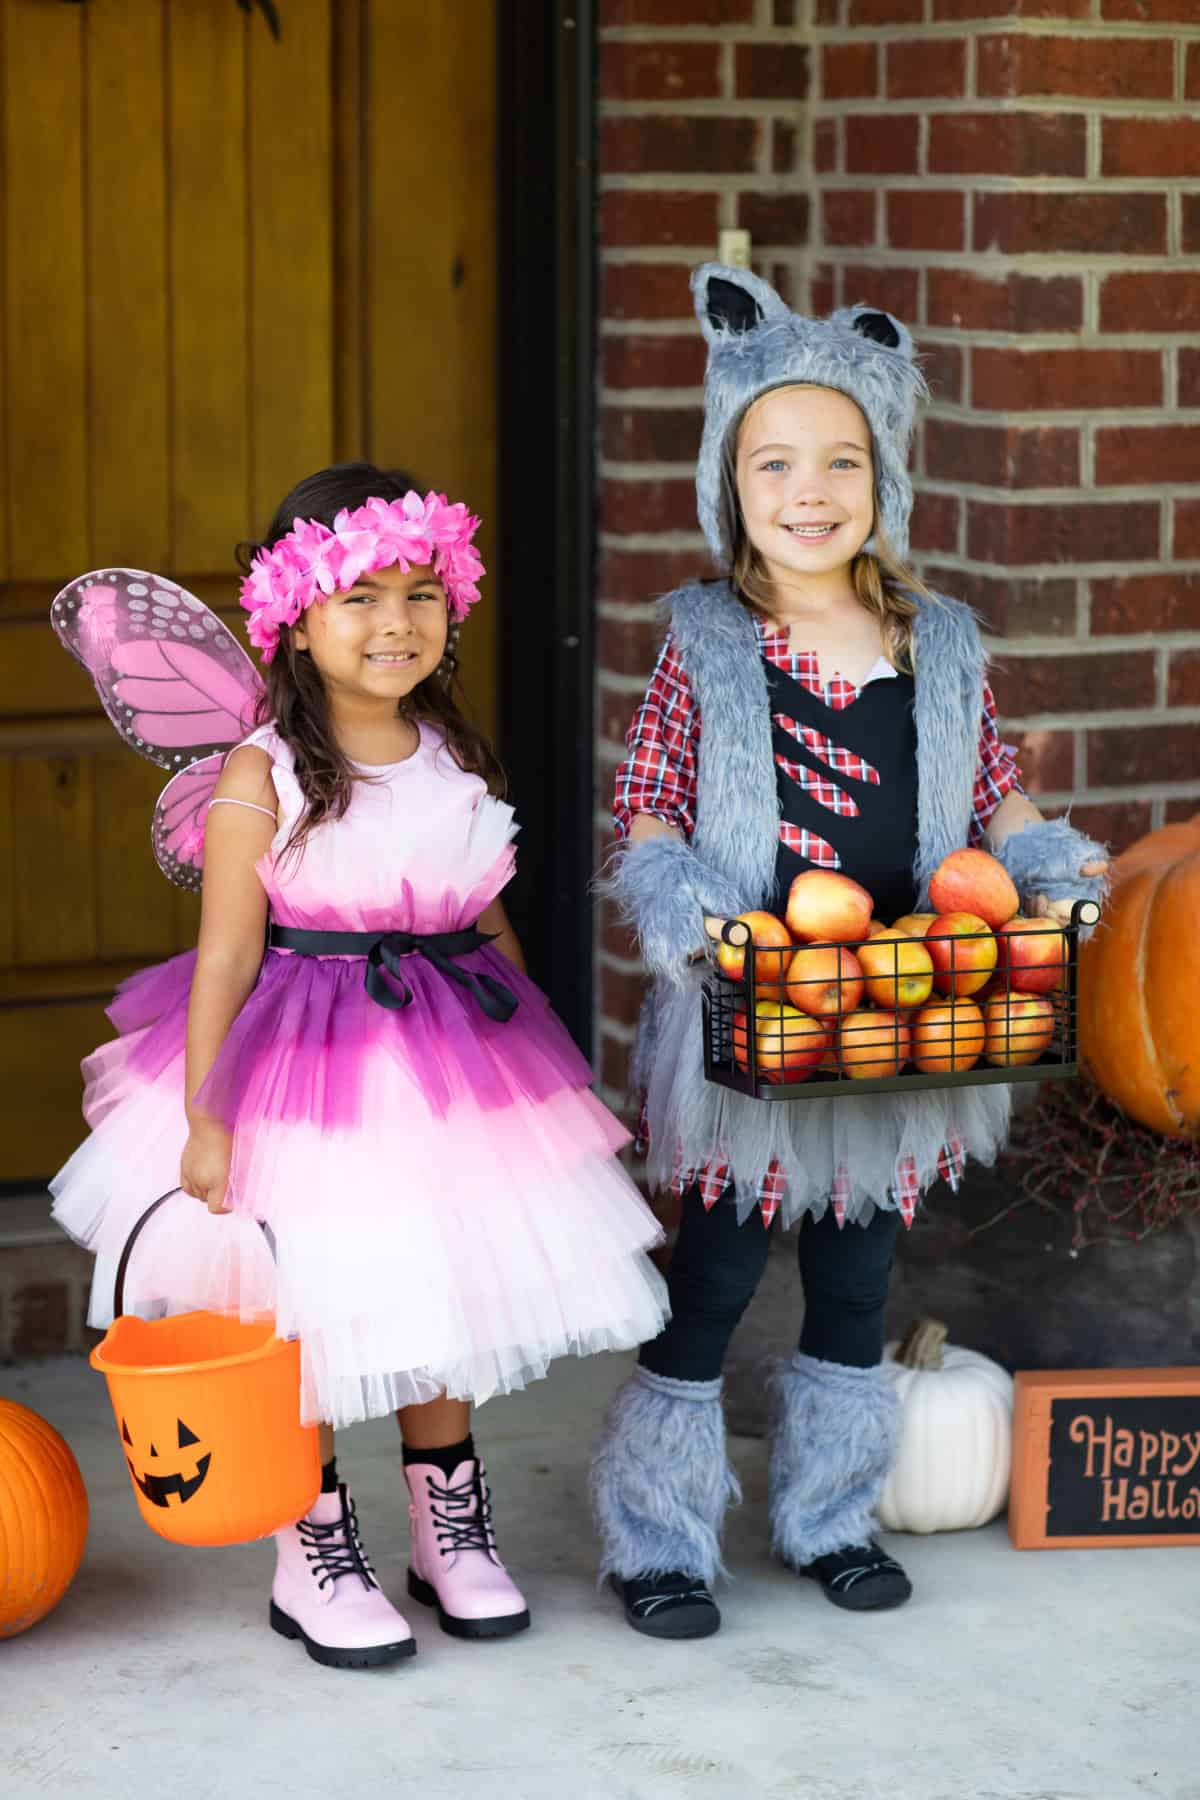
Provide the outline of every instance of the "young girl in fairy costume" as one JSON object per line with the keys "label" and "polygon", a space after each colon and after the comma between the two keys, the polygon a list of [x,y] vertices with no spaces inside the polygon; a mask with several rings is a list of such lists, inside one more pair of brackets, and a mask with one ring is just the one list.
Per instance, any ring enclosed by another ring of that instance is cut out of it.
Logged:
{"label": "young girl in fairy costume", "polygon": [[709,346],[705,426],[697,478],[700,523],[727,580],[686,585],[667,599],[670,628],[616,784],[620,849],[611,881],[656,979],[635,1051],[653,1184],[681,1195],[682,1218],[668,1279],[672,1317],[615,1399],[593,1476],[604,1563],[635,1629],[661,1637],[705,1636],[720,1624],[712,1593],[725,1508],[738,1489],[726,1457],[720,1393],[724,1351],[766,1265],[772,1221],[795,1225],[805,1307],[798,1348],[775,1374],[769,1505],[774,1548],[789,1567],[816,1580],[832,1602],[857,1611],[899,1605],[912,1591],[903,1570],[872,1539],[872,1511],[897,1447],[898,1405],[880,1366],[888,1279],[898,1227],[939,1173],[955,1181],[969,1156],[990,1163],[1006,1135],[1011,1089],[986,1084],[769,1105],[704,1081],[697,953],[723,920],[755,908],[783,912],[794,876],[808,869],[835,869],[868,887],[887,922],[926,904],[929,878],[950,851],[985,842],[1007,867],[1030,912],[1068,918],[1072,898],[1099,897],[1106,865],[1102,848],[1061,821],[1046,821],[1021,791],[1014,755],[999,739],[978,628],[967,606],[927,592],[904,565],[912,495],[906,460],[916,402],[924,388],[907,331],[890,315],[856,306],[823,321],[798,317],[754,274],[708,264],[692,278],[698,317]]}
{"label": "young girl in fairy costume", "polygon": [[323,1490],[307,1517],[279,1533],[269,1622],[324,1664],[367,1667],[412,1653],[412,1631],[376,1583],[334,1457],[333,1427],[396,1410],[401,1427],[412,1536],[409,1588],[455,1636],[503,1637],[529,1624],[525,1601],[496,1554],[486,1476],[470,1435],[470,1406],[543,1374],[552,1357],[634,1344],[663,1321],[663,1284],[644,1254],[659,1232],[615,1155],[627,1135],[589,1091],[590,1070],[524,968],[499,895],[513,874],[515,828],[494,756],[454,699],[457,627],[478,596],[477,518],[365,463],[316,473],[285,498],[241,589],[265,684],[217,618],[172,583],[120,569],[80,578],[54,602],[55,628],[92,673],[110,717],[132,745],[178,771],[155,813],[155,852],[173,878],[195,886],[203,853],[202,917],[197,951],[137,975],[118,992],[111,1015],[121,1035],[86,1061],[85,1114],[93,1132],[54,1182],[57,1220],[98,1255],[91,1322],[106,1325],[114,1262],[149,1199],[182,1185],[139,1239],[126,1281],[128,1307],[275,1315],[278,1334],[301,1340],[303,1418],[322,1427]]}

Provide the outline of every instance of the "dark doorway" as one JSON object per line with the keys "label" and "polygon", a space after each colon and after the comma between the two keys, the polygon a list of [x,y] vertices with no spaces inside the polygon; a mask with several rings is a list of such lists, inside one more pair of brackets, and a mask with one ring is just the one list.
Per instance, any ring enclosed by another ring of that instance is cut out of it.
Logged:
{"label": "dark doorway", "polygon": [[592,2],[502,0],[500,58],[500,470],[500,587],[503,610],[498,659],[501,738],[522,833],[510,905],[532,969],[584,1051],[590,1053],[592,1025],[592,917],[588,886],[593,870],[594,130],[595,17]]}

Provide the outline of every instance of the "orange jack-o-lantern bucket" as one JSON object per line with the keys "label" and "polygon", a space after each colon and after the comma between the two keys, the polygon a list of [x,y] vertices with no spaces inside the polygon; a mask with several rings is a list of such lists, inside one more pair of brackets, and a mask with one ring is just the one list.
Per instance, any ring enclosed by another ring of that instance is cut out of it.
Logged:
{"label": "orange jack-o-lantern bucket", "polygon": [[276,1337],[272,1319],[250,1324],[209,1312],[194,1312],[154,1321],[122,1315],[126,1269],[137,1235],[169,1194],[156,1201],[136,1223],[119,1262],[115,1281],[114,1322],[91,1356],[91,1365],[104,1374],[139,1511],[149,1528],[170,1541],[190,1545],[229,1545],[267,1536],[304,1515],[315,1500],[321,1479],[317,1428],[300,1423],[300,1346]]}

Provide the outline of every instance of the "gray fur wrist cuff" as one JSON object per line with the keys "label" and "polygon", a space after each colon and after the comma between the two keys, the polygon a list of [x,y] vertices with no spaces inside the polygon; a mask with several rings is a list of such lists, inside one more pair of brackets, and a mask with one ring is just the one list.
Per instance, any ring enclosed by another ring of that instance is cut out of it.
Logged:
{"label": "gray fur wrist cuff", "polygon": [[1106,877],[1082,877],[1078,871],[1086,862],[1106,860],[1106,847],[1072,827],[1066,819],[1037,821],[1010,835],[994,853],[1010,875],[1024,902],[1035,895],[1043,895],[1052,900],[1090,899],[1102,903],[1109,885]]}
{"label": "gray fur wrist cuff", "polygon": [[731,918],[746,909],[734,885],[702,861],[689,846],[673,837],[662,836],[617,850],[597,888],[615,900],[623,918],[637,933],[644,961],[651,972],[682,983],[691,953],[705,945],[704,918],[707,913]]}

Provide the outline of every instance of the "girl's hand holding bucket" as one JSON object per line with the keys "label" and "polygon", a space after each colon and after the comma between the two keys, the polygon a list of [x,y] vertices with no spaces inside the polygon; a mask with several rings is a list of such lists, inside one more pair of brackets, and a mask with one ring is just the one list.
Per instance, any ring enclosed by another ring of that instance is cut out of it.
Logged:
{"label": "girl's hand holding bucket", "polygon": [[225,1214],[233,1210],[224,1203],[229,1176],[232,1150],[232,1138],[230,1132],[216,1120],[193,1120],[181,1158],[180,1185],[186,1193],[206,1204],[211,1214]]}

